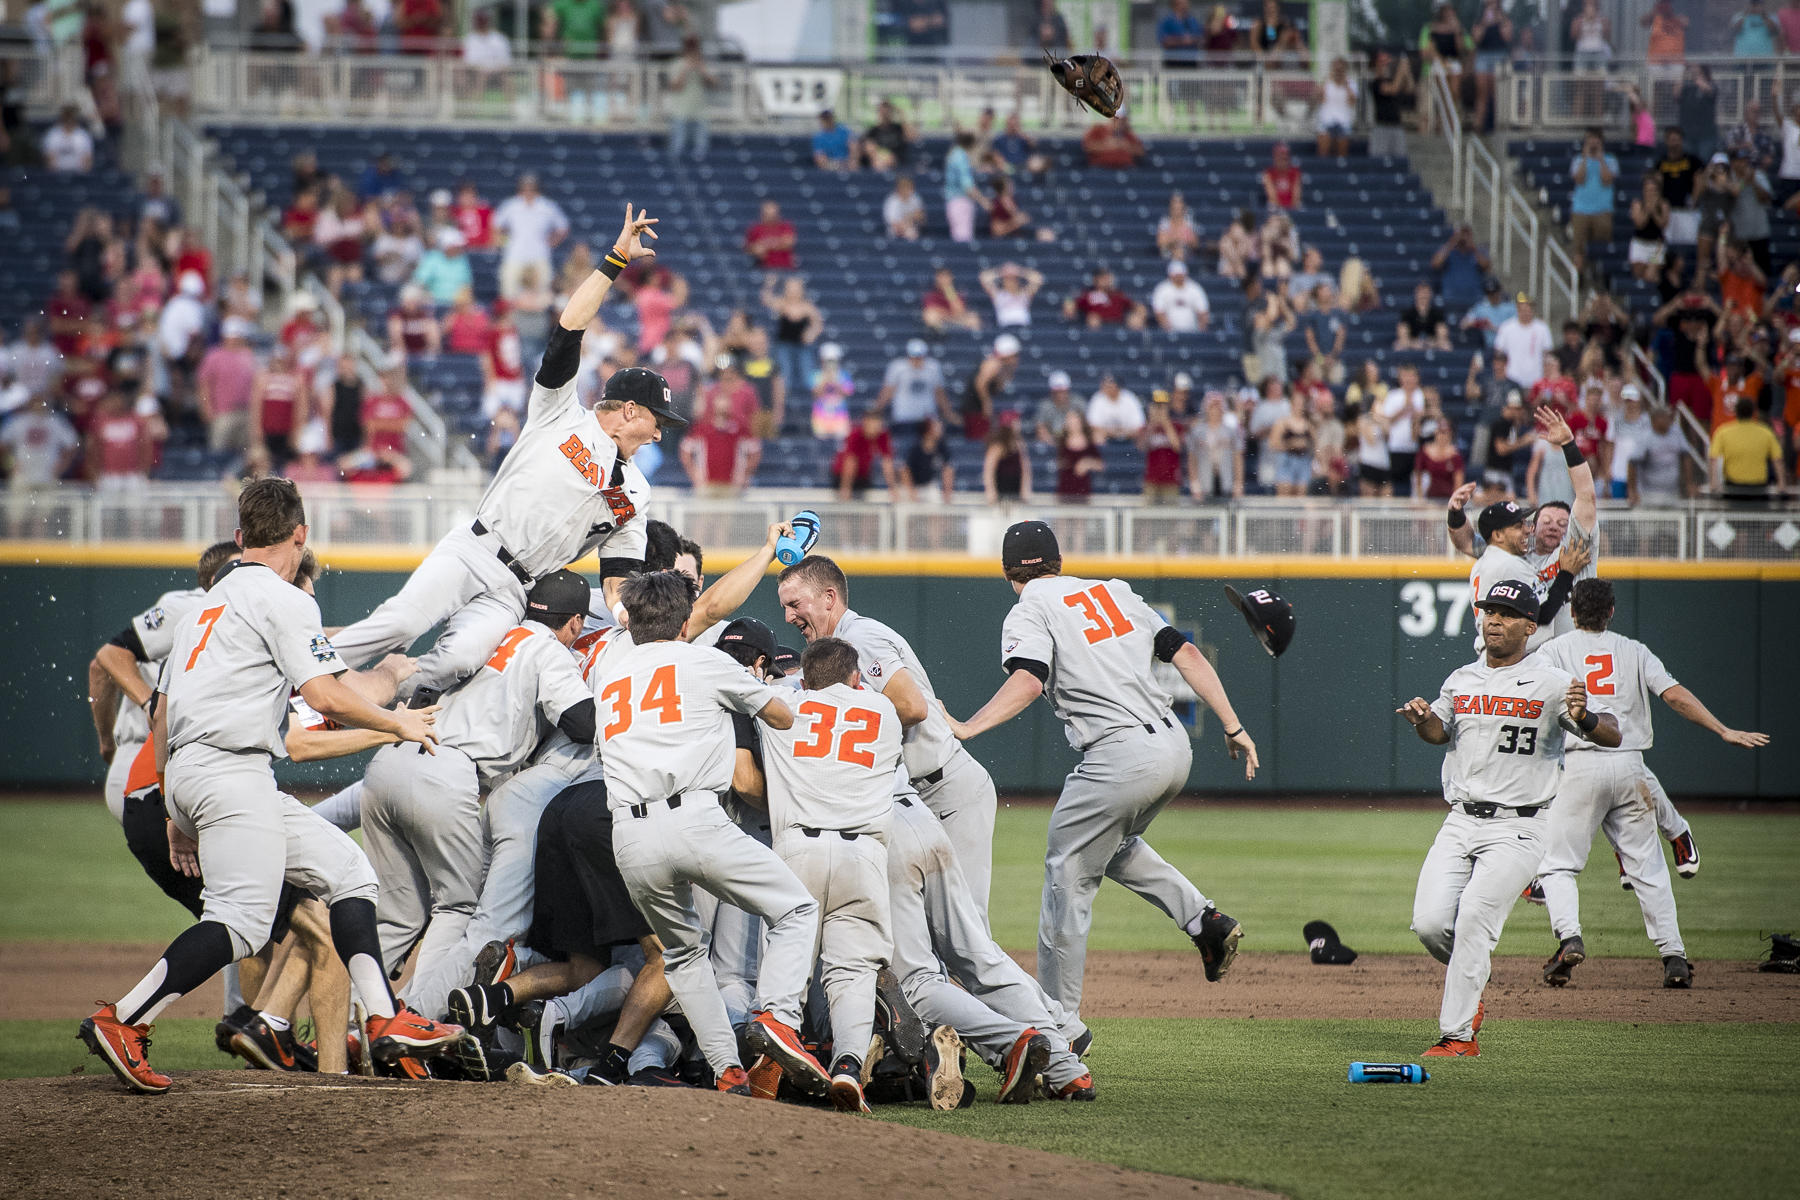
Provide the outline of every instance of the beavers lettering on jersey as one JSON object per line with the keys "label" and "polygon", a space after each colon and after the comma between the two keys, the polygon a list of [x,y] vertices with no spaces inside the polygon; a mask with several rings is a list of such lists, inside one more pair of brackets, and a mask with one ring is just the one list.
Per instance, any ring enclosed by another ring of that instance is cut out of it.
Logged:
{"label": "beavers lettering on jersey", "polygon": [[1519,697],[1466,694],[1453,696],[1454,712],[1464,714],[1514,717],[1533,721],[1541,716],[1544,705],[1543,700],[1531,700]]}
{"label": "beavers lettering on jersey", "polygon": [[573,434],[558,448],[589,484],[598,489],[600,485],[598,468],[589,451],[577,435]]}

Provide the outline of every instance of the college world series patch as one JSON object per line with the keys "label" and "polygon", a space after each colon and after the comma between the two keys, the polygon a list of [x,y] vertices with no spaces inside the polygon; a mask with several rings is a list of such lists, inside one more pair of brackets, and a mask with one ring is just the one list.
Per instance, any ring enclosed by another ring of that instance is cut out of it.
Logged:
{"label": "college world series patch", "polygon": [[335,649],[327,637],[322,634],[312,638],[309,647],[310,651],[317,661],[322,662],[330,661],[337,656]]}

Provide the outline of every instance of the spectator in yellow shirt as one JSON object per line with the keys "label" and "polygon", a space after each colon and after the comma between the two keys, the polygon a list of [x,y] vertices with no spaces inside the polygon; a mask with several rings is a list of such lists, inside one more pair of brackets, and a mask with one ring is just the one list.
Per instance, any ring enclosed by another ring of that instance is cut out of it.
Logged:
{"label": "spectator in yellow shirt", "polygon": [[1779,488],[1785,488],[1785,476],[1780,443],[1770,426],[1756,419],[1756,403],[1746,396],[1736,403],[1736,420],[1720,426],[1713,434],[1709,451],[1715,488],[1722,483],[1726,497],[1766,497],[1771,481]]}

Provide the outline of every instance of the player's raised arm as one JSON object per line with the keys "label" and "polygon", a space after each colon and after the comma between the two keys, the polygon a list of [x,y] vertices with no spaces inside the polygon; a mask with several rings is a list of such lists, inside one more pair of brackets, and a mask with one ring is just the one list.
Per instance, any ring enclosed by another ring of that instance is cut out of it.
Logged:
{"label": "player's raised arm", "polygon": [[1478,482],[1472,481],[1461,485],[1454,491],[1447,504],[1447,520],[1449,541],[1457,552],[1472,558],[1477,557],[1474,547],[1474,532],[1468,521],[1466,505],[1480,486]]}
{"label": "player's raised arm", "polygon": [[792,727],[794,718],[792,712],[780,698],[772,698],[754,715],[760,720],[774,729],[785,730]]}
{"label": "player's raised arm", "polygon": [[1200,699],[1205,702],[1222,723],[1230,757],[1235,760],[1242,754],[1246,759],[1246,780],[1253,779],[1260,764],[1255,744],[1236,715],[1221,681],[1212,665],[1192,642],[1184,642],[1169,660]]}
{"label": "player's raised arm", "polygon": [[1770,738],[1765,733],[1740,731],[1726,726],[1716,718],[1704,704],[1686,686],[1676,685],[1661,693],[1661,697],[1679,715],[1717,735],[1728,744],[1744,748],[1760,748],[1769,744]]}
{"label": "player's raised arm", "polygon": [[558,321],[563,329],[575,332],[585,331],[596,315],[603,299],[620,273],[630,262],[640,258],[653,256],[656,251],[641,244],[644,235],[654,240],[659,236],[649,227],[659,222],[640,209],[634,214],[632,205],[627,202],[624,223],[620,235],[600,265],[571,295]]}
{"label": "player's raised arm", "polygon": [[687,625],[685,641],[692,641],[712,626],[725,619],[747,601],[775,558],[779,538],[795,536],[792,525],[782,522],[769,525],[765,544],[738,565],[720,577],[697,598]]}
{"label": "player's raised arm", "polygon": [[1597,507],[1592,470],[1574,441],[1574,434],[1560,413],[1547,404],[1536,410],[1532,416],[1547,440],[1561,450],[1570,473],[1571,483],[1575,494],[1571,512],[1571,523],[1592,534],[1597,520]]}

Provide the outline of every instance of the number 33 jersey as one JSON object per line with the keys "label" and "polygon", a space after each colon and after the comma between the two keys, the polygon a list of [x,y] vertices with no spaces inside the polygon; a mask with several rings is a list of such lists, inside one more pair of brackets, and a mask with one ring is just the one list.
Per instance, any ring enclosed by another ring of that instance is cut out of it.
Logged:
{"label": "number 33 jersey", "polygon": [[[1484,657],[1451,673],[1431,707],[1451,736],[1441,773],[1445,799],[1452,804],[1464,802],[1491,803],[1514,808],[1546,805],[1554,798],[1560,784],[1565,737],[1577,729],[1567,717],[1566,694],[1572,677],[1535,654],[1507,667],[1489,667]],[[1590,705],[1591,711],[1604,711],[1597,705]]]}
{"label": "number 33 jersey", "polygon": [[[1583,679],[1592,700],[1614,714],[1621,731],[1621,751],[1643,751],[1652,747],[1653,737],[1650,698],[1679,685],[1658,657],[1644,644],[1613,632],[1596,632],[1577,629],[1551,640],[1534,656]],[[1606,750],[1577,739],[1570,750]]]}
{"label": "number 33 jersey", "polygon": [[1045,691],[1074,748],[1083,749],[1118,729],[1158,722],[1170,711],[1171,697],[1157,682],[1153,672],[1154,638],[1166,622],[1120,579],[1099,581],[1067,576],[1034,579],[1025,585],[1002,627],[1002,662],[1010,674],[1013,660],[1032,660],[1050,668]]}

